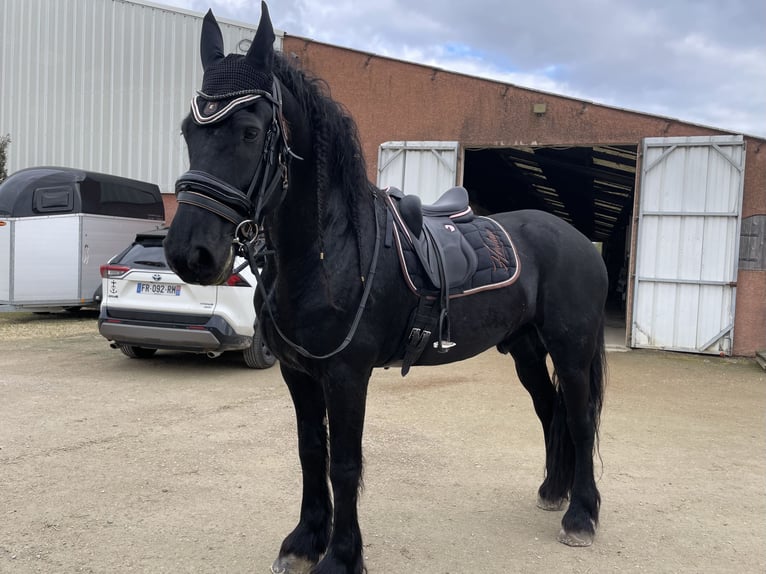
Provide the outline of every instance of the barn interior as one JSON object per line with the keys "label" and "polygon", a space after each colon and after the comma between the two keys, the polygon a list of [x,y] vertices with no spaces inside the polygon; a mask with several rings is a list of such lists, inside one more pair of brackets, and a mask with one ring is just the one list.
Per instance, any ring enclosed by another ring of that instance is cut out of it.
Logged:
{"label": "barn interior", "polygon": [[636,180],[637,145],[556,146],[544,146],[465,148],[462,184],[468,189],[474,211],[485,214],[531,208],[545,210],[565,219],[593,241],[601,251],[608,269],[610,286],[608,304],[609,320],[612,325],[625,331],[625,314],[630,236]]}

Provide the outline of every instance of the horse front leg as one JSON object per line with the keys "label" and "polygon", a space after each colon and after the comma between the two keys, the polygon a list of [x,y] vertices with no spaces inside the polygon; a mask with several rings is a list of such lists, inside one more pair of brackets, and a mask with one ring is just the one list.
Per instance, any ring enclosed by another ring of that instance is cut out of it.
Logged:
{"label": "horse front leg", "polygon": [[298,447],[303,479],[302,501],[298,526],[283,540],[278,557],[271,569],[274,574],[307,574],[319,560],[327,548],[332,524],[332,507],[327,480],[328,460],[325,398],[321,384],[307,375],[281,365],[281,370],[293,401],[296,415],[298,436]]}
{"label": "horse front leg", "polygon": [[364,572],[362,537],[358,521],[357,504],[362,475],[362,440],[366,403],[367,387],[371,369],[358,373],[347,367],[334,368],[325,387],[325,392],[330,434],[330,477],[333,493],[334,507],[332,535],[324,557],[311,572],[315,574],[360,574]]}

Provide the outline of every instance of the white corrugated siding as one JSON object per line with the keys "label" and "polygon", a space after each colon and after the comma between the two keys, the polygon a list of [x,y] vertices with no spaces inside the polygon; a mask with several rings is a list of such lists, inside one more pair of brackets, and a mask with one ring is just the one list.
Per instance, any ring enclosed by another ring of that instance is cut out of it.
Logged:
{"label": "white corrugated siding", "polygon": [[639,214],[635,294],[632,340],[633,346],[730,355],[735,306],[739,232],[745,155],[742,135],[677,138],[646,138],[644,145]]}
{"label": "white corrugated siding", "polygon": [[[180,133],[180,123],[188,111],[189,101],[202,82],[199,55],[200,15],[151,4],[114,0],[0,0],[0,134],[11,134],[7,172],[37,165],[59,165],[88,169],[157,183],[164,192],[172,192],[175,178],[187,168],[186,152]],[[253,38],[254,28],[220,22],[227,52],[239,52],[238,43]]]}
{"label": "white corrugated siding", "polygon": [[448,189],[458,183],[458,142],[410,141],[384,142],[379,149],[377,185],[382,188],[390,186],[398,188],[407,194],[418,195],[425,204],[433,203]]}

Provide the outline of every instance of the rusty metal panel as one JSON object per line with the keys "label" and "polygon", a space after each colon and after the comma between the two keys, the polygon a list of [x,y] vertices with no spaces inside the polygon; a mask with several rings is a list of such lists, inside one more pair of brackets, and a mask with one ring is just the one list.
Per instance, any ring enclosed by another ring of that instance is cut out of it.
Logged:
{"label": "rusty metal panel", "polygon": [[739,264],[740,269],[753,270],[766,270],[766,215],[756,215],[743,219],[740,236],[740,241]]}
{"label": "rusty metal panel", "polygon": [[640,197],[634,307],[631,341],[633,346],[715,354],[731,354],[739,247],[739,235],[745,154],[742,136],[703,136],[676,138],[647,138],[644,142]]}
{"label": "rusty metal panel", "polygon": [[[113,0],[0,0],[0,134],[10,133],[8,172],[32,166],[55,165],[81,168],[158,183],[163,192],[172,192],[175,178],[187,168],[186,150],[180,134],[180,125],[189,108],[189,101],[201,84],[201,68],[199,57],[200,14],[139,1]],[[226,52],[241,53],[247,49],[257,27],[221,20]],[[277,33],[276,47],[281,49],[281,33]]]}

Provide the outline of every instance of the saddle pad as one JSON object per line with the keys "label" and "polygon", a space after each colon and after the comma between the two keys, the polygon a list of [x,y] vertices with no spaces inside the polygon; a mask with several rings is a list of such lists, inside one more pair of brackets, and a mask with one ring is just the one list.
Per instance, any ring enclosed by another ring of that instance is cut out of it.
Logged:
{"label": "saddle pad", "polygon": [[[519,276],[520,268],[514,244],[505,229],[489,217],[479,216],[467,222],[452,221],[474,250],[478,261],[476,270],[462,286],[450,288],[449,298],[464,296],[483,291],[505,287],[515,282]],[[393,232],[404,278],[411,290],[419,295],[431,295],[438,294],[438,290],[433,286],[424,272],[409,238],[395,224]]]}

